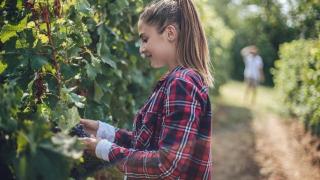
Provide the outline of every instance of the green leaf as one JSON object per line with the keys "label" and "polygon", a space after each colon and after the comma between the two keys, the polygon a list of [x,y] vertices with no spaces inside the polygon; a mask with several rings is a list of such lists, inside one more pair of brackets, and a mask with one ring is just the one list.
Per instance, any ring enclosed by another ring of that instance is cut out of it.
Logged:
{"label": "green leaf", "polygon": [[79,70],[79,67],[75,66],[77,65],[69,64],[61,64],[60,68],[61,74],[63,74],[64,79],[75,79],[75,77],[77,74]]}
{"label": "green leaf", "polygon": [[84,106],[83,102],[85,101],[85,97],[83,96],[78,95],[74,93],[71,93],[69,94],[70,96],[71,101],[78,107],[81,108],[85,107]]}
{"label": "green leaf", "polygon": [[97,101],[95,102],[100,103],[100,101],[104,94],[102,89],[99,84],[95,81],[94,82],[94,101]]}
{"label": "green leaf", "polygon": [[5,64],[0,61],[0,75],[3,71],[4,73],[4,71],[7,67],[7,64]]}
{"label": "green leaf", "polygon": [[90,6],[89,2],[86,0],[78,0],[75,7],[76,7],[77,10],[85,15],[90,16],[88,15],[92,14],[92,10],[93,11],[91,7]]}
{"label": "green leaf", "polygon": [[102,24],[98,29],[98,33],[100,37],[100,39],[98,43],[97,44],[97,53],[101,58],[103,62],[111,66],[112,68],[116,68],[116,64],[115,62],[111,60],[111,53],[109,48],[107,44],[107,33],[104,29],[104,27]]}
{"label": "green leaf", "polygon": [[66,116],[68,120],[68,128],[72,128],[74,126],[78,123],[80,122],[80,118],[79,113],[77,107],[72,107],[72,108],[68,110],[67,116]]}
{"label": "green leaf", "polygon": [[103,60],[102,61],[110,66],[115,69],[117,68],[116,63],[112,60],[106,57],[105,57],[101,59]]}
{"label": "green leaf", "polygon": [[102,73],[101,60],[94,56],[91,52],[92,51],[86,51],[90,54],[91,60],[91,64],[87,63],[85,67],[86,69],[87,74],[89,78],[89,79],[94,80],[96,78],[97,74],[101,74]]}
{"label": "green leaf", "polygon": [[25,150],[26,146],[28,143],[28,139],[26,135],[22,132],[21,131],[18,133],[17,142],[17,154],[19,154]]}
{"label": "green leaf", "polygon": [[[75,107],[75,106],[69,109],[66,109],[64,105],[63,107],[63,104],[59,104],[60,108],[57,109],[58,113],[60,113],[62,114],[58,122],[58,126],[63,130],[68,130],[75,126],[76,124],[80,122],[80,118],[77,107]],[[63,111],[65,112],[62,112]]]}
{"label": "green leaf", "polygon": [[85,68],[86,70],[86,74],[87,72],[88,77],[90,80],[94,80],[96,78],[97,74],[97,73],[94,67],[90,64],[86,64]]}
{"label": "green leaf", "polygon": [[1,1],[0,7],[3,8],[4,8],[5,4],[6,1]]}
{"label": "green leaf", "polygon": [[74,93],[71,91],[74,91],[77,87],[68,88],[64,87],[61,90],[61,95],[64,100],[68,103],[74,103],[77,107],[81,108],[85,107],[84,106],[83,102],[84,103],[86,99],[85,97]]}
{"label": "green leaf", "polygon": [[27,171],[28,173],[27,169],[28,165],[27,161],[26,156],[24,156],[19,159],[18,160],[18,164],[17,171],[18,169],[17,176],[18,174],[18,179],[26,179],[27,177]]}
{"label": "green leaf", "polygon": [[30,58],[31,64],[32,69],[37,70],[41,69],[43,66],[49,64],[47,57],[43,56],[36,55],[34,56],[33,56]]}
{"label": "green leaf", "polygon": [[126,0],[118,0],[116,1],[119,8],[121,9],[125,8],[129,6],[129,2]]}
{"label": "green leaf", "polygon": [[101,60],[97,58],[92,55],[91,58],[92,62],[92,66],[94,67],[96,72],[101,74],[102,73]]}
{"label": "green leaf", "polygon": [[32,94],[33,90],[32,92],[33,87],[32,89],[35,79],[36,81],[36,77],[34,77],[33,80],[30,81],[27,86],[27,89],[30,94]]}
{"label": "green leaf", "polygon": [[23,0],[18,0],[17,3],[16,7],[18,8],[16,9],[22,10],[23,8]]}
{"label": "green leaf", "polygon": [[9,24],[5,24],[2,28],[1,32],[0,33],[0,40],[3,44],[4,43],[12,37],[17,36],[17,33],[22,31],[27,28],[27,22],[28,16],[24,17],[19,23],[15,25]]}
{"label": "green leaf", "polygon": [[112,9],[111,14],[115,15],[123,12],[125,8],[127,8],[129,6],[129,2],[126,0],[117,0],[116,3],[117,4],[111,4],[110,7]]}

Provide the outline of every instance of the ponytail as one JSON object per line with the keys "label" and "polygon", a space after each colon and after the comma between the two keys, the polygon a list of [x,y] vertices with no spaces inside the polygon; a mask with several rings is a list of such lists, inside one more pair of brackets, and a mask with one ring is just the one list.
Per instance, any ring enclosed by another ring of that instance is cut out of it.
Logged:
{"label": "ponytail", "polygon": [[146,23],[150,25],[156,25],[159,33],[162,33],[165,27],[170,24],[177,24],[179,27],[179,35],[177,48],[178,54],[178,63],[185,67],[191,68],[198,72],[203,79],[206,85],[212,87],[214,79],[211,73],[211,64],[207,42],[204,31],[202,26],[197,12],[192,0],[159,0],[153,2],[145,8],[144,12],[140,16],[140,20],[142,20]]}

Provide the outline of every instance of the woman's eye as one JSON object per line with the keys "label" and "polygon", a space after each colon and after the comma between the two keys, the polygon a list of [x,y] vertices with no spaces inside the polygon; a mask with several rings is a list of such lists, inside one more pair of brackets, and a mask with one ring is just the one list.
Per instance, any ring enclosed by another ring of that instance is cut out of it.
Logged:
{"label": "woman's eye", "polygon": [[142,39],[143,44],[144,43],[147,43],[148,39]]}

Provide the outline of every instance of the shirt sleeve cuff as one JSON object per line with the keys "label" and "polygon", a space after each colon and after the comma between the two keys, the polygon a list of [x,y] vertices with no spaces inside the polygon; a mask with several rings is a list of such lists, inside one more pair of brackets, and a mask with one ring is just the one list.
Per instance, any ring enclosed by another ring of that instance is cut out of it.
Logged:
{"label": "shirt sleeve cuff", "polygon": [[106,139],[111,142],[114,142],[115,138],[115,136],[116,128],[113,126],[107,123],[106,123],[99,121],[98,120],[99,126],[97,132],[97,137],[102,139]]}
{"label": "shirt sleeve cuff", "polygon": [[113,143],[112,143],[105,139],[101,139],[98,143],[95,150],[95,153],[98,159],[99,158],[109,162],[109,153],[111,149]]}

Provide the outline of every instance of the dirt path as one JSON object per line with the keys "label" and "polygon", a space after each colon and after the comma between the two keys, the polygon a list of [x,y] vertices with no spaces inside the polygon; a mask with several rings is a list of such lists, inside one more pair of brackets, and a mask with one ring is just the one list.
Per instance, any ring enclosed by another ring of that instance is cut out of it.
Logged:
{"label": "dirt path", "polygon": [[303,146],[295,139],[287,125],[274,115],[269,115],[264,119],[260,119],[254,123],[255,128],[257,137],[257,146],[256,146],[258,153],[256,154],[256,158],[259,163],[261,167],[261,173],[269,179],[280,180],[320,180],[320,171],[311,165],[310,160],[304,150]]}
{"label": "dirt path", "polygon": [[254,132],[251,125],[252,121],[252,116],[249,110],[245,108],[233,106],[217,106],[214,122],[213,127],[214,132],[213,139],[213,155],[214,167],[213,180],[254,180],[259,179],[259,168],[258,164],[254,161],[255,151],[255,141]]}
{"label": "dirt path", "polygon": [[[253,106],[243,105],[240,92],[244,89],[240,82],[225,86],[222,90],[221,97],[217,100],[214,108],[213,125],[213,154],[214,168],[213,179],[216,180],[306,180],[320,180],[320,170],[311,164],[309,155],[295,137],[295,133],[272,109],[274,106],[273,100],[269,90],[263,90],[257,101],[264,102]],[[267,105],[273,106],[270,109]]]}

